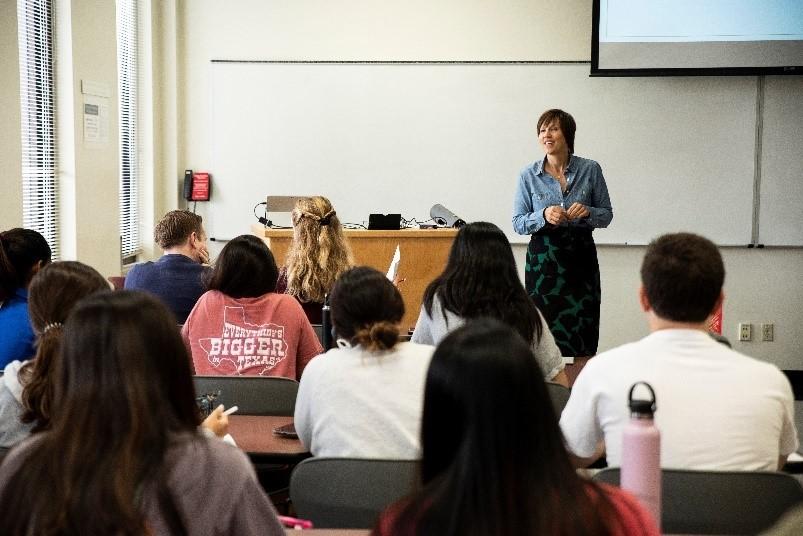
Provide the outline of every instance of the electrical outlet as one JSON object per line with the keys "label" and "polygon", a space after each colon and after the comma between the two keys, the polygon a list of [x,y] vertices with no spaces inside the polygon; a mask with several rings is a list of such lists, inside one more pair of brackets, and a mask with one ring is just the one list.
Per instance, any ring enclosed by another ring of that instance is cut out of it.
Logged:
{"label": "electrical outlet", "polygon": [[752,324],[748,323],[740,323],[738,326],[739,331],[738,334],[738,341],[752,341]]}
{"label": "electrical outlet", "polygon": [[761,325],[762,335],[762,341],[770,342],[774,340],[774,324],[770,323],[765,323]]}

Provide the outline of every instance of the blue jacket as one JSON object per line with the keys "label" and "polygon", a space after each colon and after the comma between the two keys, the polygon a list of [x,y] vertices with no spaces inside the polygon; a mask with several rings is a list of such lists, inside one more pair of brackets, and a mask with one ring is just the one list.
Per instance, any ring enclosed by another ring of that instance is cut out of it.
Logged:
{"label": "blue jacket", "polygon": [[19,288],[14,295],[0,305],[0,369],[4,369],[7,364],[15,360],[26,360],[32,358],[35,353],[34,343],[35,339],[28,312],[28,294],[27,289]]}
{"label": "blue jacket", "polygon": [[155,262],[147,262],[135,265],[127,275],[125,281],[125,288],[131,290],[140,290],[153,294],[166,304],[174,313],[178,323],[183,324],[198,299],[204,292],[203,276],[209,268],[184,255],[178,254],[166,254]]}

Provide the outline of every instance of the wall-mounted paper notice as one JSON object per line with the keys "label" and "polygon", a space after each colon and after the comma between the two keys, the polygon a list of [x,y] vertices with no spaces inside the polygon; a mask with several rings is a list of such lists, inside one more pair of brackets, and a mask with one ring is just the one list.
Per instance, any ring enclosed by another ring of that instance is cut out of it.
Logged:
{"label": "wall-mounted paper notice", "polygon": [[83,101],[83,123],[84,143],[106,145],[109,140],[109,113],[108,98],[91,95],[84,95]]}
{"label": "wall-mounted paper notice", "polygon": [[398,268],[401,260],[400,253],[400,249],[397,243],[395,251],[388,270],[386,275],[389,280],[395,284],[396,279],[398,274]]}

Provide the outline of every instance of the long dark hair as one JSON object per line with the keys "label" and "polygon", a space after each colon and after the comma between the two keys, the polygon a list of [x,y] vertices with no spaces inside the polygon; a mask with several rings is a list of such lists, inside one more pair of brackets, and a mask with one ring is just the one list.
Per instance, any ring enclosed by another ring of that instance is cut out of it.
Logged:
{"label": "long dark hair", "polygon": [[142,293],[119,290],[90,296],[77,305],[65,324],[61,355],[56,365],[55,397],[60,403],[52,417],[51,429],[42,434],[14,474],[10,476],[0,497],[0,522],[5,534],[143,534],[148,531],[142,511],[144,501],[152,492],[172,533],[186,533],[185,525],[166,483],[167,471],[164,460],[170,438],[179,433],[195,434],[199,419],[191,376],[190,360],[171,313],[154,298]]}
{"label": "long dark hair", "polygon": [[422,446],[421,474],[423,489],[408,500],[397,518],[393,534],[484,536],[509,536],[525,534],[601,535],[610,533],[610,525],[616,522],[612,507],[599,487],[577,476],[565,449],[563,439],[542,375],[528,344],[509,327],[490,318],[471,322],[449,334],[436,349],[427,374],[421,434]]}
{"label": "long dark hair", "polygon": [[398,289],[381,273],[372,267],[362,266],[347,270],[336,282],[332,291],[331,299],[332,321],[337,335],[373,351],[390,349],[397,343],[399,335],[399,323],[404,315],[404,304]]}
{"label": "long dark hair", "polygon": [[4,301],[13,296],[17,289],[27,287],[34,272],[34,268],[39,262],[43,266],[51,261],[51,250],[47,242],[41,234],[34,230],[19,228],[15,228],[0,233],[0,302]]}
{"label": "long dark hair", "polygon": [[78,301],[91,294],[109,289],[109,283],[93,268],[77,261],[62,261],[46,265],[33,278],[30,283],[28,305],[30,320],[37,337],[35,357],[23,365],[19,372],[21,383],[25,386],[22,393],[22,401],[24,408],[21,420],[26,423],[35,423],[34,432],[49,428],[51,409],[53,405],[54,363],[60,346],[64,323]]}
{"label": "long dark hair", "polygon": [[252,235],[240,235],[227,243],[223,248],[209,276],[207,286],[208,290],[217,290],[233,298],[256,297],[275,291],[278,277],[278,269],[273,254],[262,240]]}
{"label": "long dark hair", "polygon": [[424,308],[431,317],[436,294],[444,309],[444,317],[447,310],[465,319],[484,317],[495,318],[512,327],[526,340],[534,343],[540,340],[542,327],[537,308],[523,286],[517,272],[515,261],[510,244],[503,232],[494,224],[486,222],[472,222],[460,229],[453,243],[445,269],[438,277],[429,284],[424,293]]}

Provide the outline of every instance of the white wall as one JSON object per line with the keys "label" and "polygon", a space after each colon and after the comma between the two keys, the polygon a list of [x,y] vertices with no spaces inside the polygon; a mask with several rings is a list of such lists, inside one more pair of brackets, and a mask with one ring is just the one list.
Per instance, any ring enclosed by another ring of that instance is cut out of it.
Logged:
{"label": "white wall", "polygon": [[[119,157],[116,37],[116,18],[115,3],[107,0],[72,0],[70,15],[72,30],[71,42],[72,58],[71,72],[62,74],[71,79],[73,95],[73,122],[74,145],[65,149],[73,152],[72,159],[75,184],[74,204],[63,207],[74,214],[74,228],[61,229],[63,235],[73,234],[76,238],[75,249],[71,252],[65,251],[65,257],[73,257],[94,267],[105,276],[120,272],[119,209]],[[83,137],[83,96],[81,90],[82,80],[101,84],[109,89],[109,140],[95,146],[85,143]]]}
{"label": "white wall", "polygon": [[[78,259],[98,269],[103,274],[110,275],[120,272],[120,257],[118,217],[118,141],[115,3],[103,0],[57,0],[56,8],[58,135],[62,253],[62,259]],[[3,1],[0,5],[0,160],[3,164],[0,202],[0,229],[22,225],[22,201],[21,182],[19,72],[15,1]],[[83,143],[81,80],[103,83],[110,89],[109,108],[109,140],[102,146],[90,147]]]}
{"label": "white wall", "polygon": [[[590,60],[591,2],[584,0],[523,2],[492,2],[480,0],[416,1],[398,2],[299,0],[291,2],[252,0],[221,2],[214,0],[176,0],[175,36],[168,35],[172,28],[165,28],[165,41],[176,41],[176,74],[164,78],[177,84],[174,110],[168,105],[164,112],[177,118],[176,160],[172,171],[166,163],[163,190],[168,197],[162,204],[165,208],[178,205],[178,185],[183,168],[211,169],[210,59],[365,60]],[[787,368],[803,368],[803,354],[796,329],[803,324],[803,296],[798,283],[803,262],[803,249],[754,250],[727,248],[722,251],[728,271],[724,314],[725,334],[734,341],[736,322],[775,322],[775,343],[734,343],[735,348]],[[635,301],[639,265],[644,247],[601,247],[599,253],[603,283],[603,297],[600,350],[637,338],[647,333],[645,323]],[[523,264],[524,246],[515,246],[516,258]],[[265,192],[254,192],[255,200]]]}

